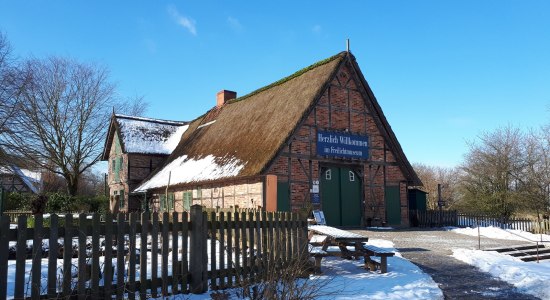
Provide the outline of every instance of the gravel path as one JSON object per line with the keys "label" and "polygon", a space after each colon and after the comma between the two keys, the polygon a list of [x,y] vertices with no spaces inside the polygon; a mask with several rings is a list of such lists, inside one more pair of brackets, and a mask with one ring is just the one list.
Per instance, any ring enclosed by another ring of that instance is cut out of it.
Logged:
{"label": "gravel path", "polygon": [[[424,271],[432,276],[433,280],[438,283],[443,292],[446,299],[539,299],[529,295],[520,293],[511,285],[454,258],[450,256],[453,248],[478,249],[478,238],[442,230],[395,230],[387,231],[353,230],[374,239],[384,239],[393,241],[395,246],[402,255],[417,265]],[[507,245],[515,245],[522,243],[519,241],[499,240],[482,237],[481,244],[482,249]]]}

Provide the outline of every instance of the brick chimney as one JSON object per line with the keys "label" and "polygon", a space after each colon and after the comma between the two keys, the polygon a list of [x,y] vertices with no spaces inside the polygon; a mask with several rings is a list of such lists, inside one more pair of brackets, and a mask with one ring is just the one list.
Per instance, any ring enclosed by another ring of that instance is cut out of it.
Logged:
{"label": "brick chimney", "polygon": [[217,93],[217,107],[221,107],[222,106],[228,101],[237,97],[237,93],[233,91],[225,90],[221,90],[221,91]]}

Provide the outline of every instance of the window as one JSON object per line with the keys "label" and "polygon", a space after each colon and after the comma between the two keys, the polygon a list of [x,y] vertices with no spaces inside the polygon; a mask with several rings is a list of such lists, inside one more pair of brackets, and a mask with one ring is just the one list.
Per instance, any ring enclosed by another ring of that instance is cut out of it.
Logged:
{"label": "window", "polygon": [[112,160],[112,168],[115,182],[119,182],[120,180],[120,175],[119,173],[122,168],[122,157],[119,157]]}
{"label": "window", "polygon": [[325,173],[325,179],[327,180],[331,180],[331,169],[328,169]]}
{"label": "window", "polygon": [[355,173],[353,171],[349,171],[349,180],[350,182],[354,182],[355,180]]}
{"label": "window", "polygon": [[120,190],[119,193],[119,200],[120,198],[119,204],[119,208],[122,209],[125,207],[124,190]]}
{"label": "window", "polygon": [[183,192],[183,205],[185,210],[189,211],[192,201],[192,192],[188,192]]}
{"label": "window", "polygon": [[120,172],[122,170],[123,166],[123,158],[122,156],[118,158],[118,171]]}

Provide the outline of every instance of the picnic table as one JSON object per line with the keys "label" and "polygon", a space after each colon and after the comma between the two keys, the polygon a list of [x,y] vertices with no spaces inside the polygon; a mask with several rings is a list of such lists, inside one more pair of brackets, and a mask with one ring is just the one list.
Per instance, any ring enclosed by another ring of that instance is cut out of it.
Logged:
{"label": "picnic table", "polygon": [[[315,259],[316,271],[320,271],[320,266],[322,258],[326,256],[338,256],[349,259],[364,257],[365,261],[365,268],[369,269],[373,271],[379,266],[381,273],[387,273],[387,257],[393,256],[394,253],[371,245],[367,245],[368,237],[348,231],[325,225],[309,225],[308,228],[310,243],[310,253]],[[381,257],[379,262],[372,259],[371,256]]]}
{"label": "picnic table", "polygon": [[[320,235],[326,237],[324,241],[320,241],[320,244],[322,244],[322,250],[327,251],[330,246],[338,246],[343,256],[348,257],[358,253],[352,253],[355,252],[361,252],[361,257],[363,250],[363,243],[368,242],[368,237],[355,233],[333,227],[325,225],[309,225],[308,230],[310,234],[310,241],[313,235]],[[348,247],[352,247],[351,249]]]}

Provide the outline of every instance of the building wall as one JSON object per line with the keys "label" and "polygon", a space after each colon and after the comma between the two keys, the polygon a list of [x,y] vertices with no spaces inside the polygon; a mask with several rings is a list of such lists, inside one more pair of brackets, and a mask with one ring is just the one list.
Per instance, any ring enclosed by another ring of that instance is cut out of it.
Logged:
{"label": "building wall", "polygon": [[[231,207],[248,208],[258,208],[264,206],[264,193],[263,189],[264,183],[262,177],[257,179],[235,180],[225,182],[209,183],[198,185],[177,186],[168,188],[168,194],[173,193],[175,199],[174,204],[174,208],[168,208],[169,211],[181,212],[186,210],[184,200],[184,194],[187,193],[192,196],[190,205],[201,205],[207,207],[223,207],[227,208]],[[162,211],[161,204],[161,195],[166,195],[166,190],[158,189],[150,193],[150,201],[153,211]]]}
{"label": "building wall", "polygon": [[[292,210],[299,210],[303,207],[307,207],[311,203],[310,192],[312,181],[319,180],[322,165],[337,165],[354,167],[362,178],[363,184],[363,221],[376,225],[381,225],[386,222],[386,216],[384,196],[385,186],[398,186],[400,190],[401,216],[401,225],[408,225],[407,183],[394,155],[389,149],[384,137],[378,128],[376,118],[365,104],[365,100],[358,88],[360,81],[352,72],[350,66],[344,65],[338,72],[336,77],[321,97],[318,103],[304,121],[303,125],[297,129],[292,139],[269,169],[268,174],[276,175],[279,181],[286,181],[290,183],[290,198]],[[368,136],[369,142],[369,160],[321,158],[316,153],[316,142],[317,130],[336,131]],[[317,209],[322,209],[321,205],[313,205]]]}
{"label": "building wall", "polygon": [[[144,197],[140,195],[129,195],[139,184],[144,179],[156,168],[163,163],[167,156],[163,155],[127,154],[122,152],[120,141],[117,134],[115,133],[109,154],[108,167],[108,179],[110,199],[110,207],[112,212],[125,211],[133,211],[141,209],[141,202]],[[119,203],[122,199],[124,204]]]}

